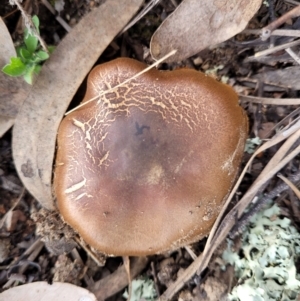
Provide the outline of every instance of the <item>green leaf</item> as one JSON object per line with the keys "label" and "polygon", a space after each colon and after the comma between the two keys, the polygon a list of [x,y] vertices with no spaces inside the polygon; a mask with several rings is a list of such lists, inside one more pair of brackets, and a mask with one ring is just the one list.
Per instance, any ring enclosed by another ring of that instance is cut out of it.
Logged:
{"label": "green leaf", "polygon": [[38,53],[34,53],[29,62],[31,63],[29,64],[33,64],[35,65],[40,63],[44,60],[40,58],[37,54]]}
{"label": "green leaf", "polygon": [[56,47],[52,45],[48,46],[49,55],[50,53],[51,55],[54,51]]}
{"label": "green leaf", "polygon": [[16,49],[17,57],[21,57],[21,54],[20,53],[21,49],[26,49],[26,50],[28,49],[24,46],[17,46]]}
{"label": "green leaf", "polygon": [[38,16],[34,15],[32,18],[32,21],[36,28],[36,29],[38,32],[39,34],[39,26],[40,24]]}
{"label": "green leaf", "polygon": [[26,82],[31,85],[33,82],[33,78],[34,74],[35,66],[30,66],[32,67],[27,68],[26,72],[23,77]]}
{"label": "green leaf", "polygon": [[23,48],[20,48],[19,54],[20,56],[25,62],[26,64],[26,60],[27,61],[32,57],[32,53],[30,53],[27,49]]}
{"label": "green leaf", "polygon": [[38,39],[34,35],[27,33],[29,34],[25,37],[24,42],[29,52],[34,53],[36,49],[38,44]]}
{"label": "green leaf", "polygon": [[[27,27],[24,32],[24,42],[27,47],[28,51],[32,53],[37,49],[38,43],[38,39]],[[35,27],[38,34],[39,34],[39,20],[37,16],[36,15],[32,17],[32,21]]]}
{"label": "green leaf", "polygon": [[10,59],[10,63],[6,65],[2,68],[2,71],[6,74],[10,76],[19,76],[23,75],[26,71],[26,65],[22,62],[21,58],[17,57],[13,57]]}
{"label": "green leaf", "polygon": [[34,72],[37,76],[38,75],[41,69],[41,65],[35,65],[34,68]]}
{"label": "green leaf", "polygon": [[38,51],[36,54],[38,58],[42,61],[47,60],[49,58],[49,54],[44,51],[40,50],[42,51]]}

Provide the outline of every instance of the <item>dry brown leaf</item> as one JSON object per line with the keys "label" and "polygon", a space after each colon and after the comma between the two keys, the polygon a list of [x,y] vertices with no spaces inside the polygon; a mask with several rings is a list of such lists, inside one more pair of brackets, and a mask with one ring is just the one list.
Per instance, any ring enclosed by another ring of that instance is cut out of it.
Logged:
{"label": "dry brown leaf", "polygon": [[161,25],[157,30],[152,37],[150,45],[150,49],[152,56],[156,59],[160,58],[172,50],[177,50],[176,54],[166,61],[173,62],[187,58],[210,46],[220,43],[230,38],[243,30],[261,5],[262,0],[201,0],[184,0],[178,7]]}
{"label": "dry brown leaf", "polygon": [[23,300],[38,301],[42,300],[45,301],[63,301],[67,300],[78,301],[97,301],[96,297],[92,293],[85,289],[68,283],[64,283],[56,282],[51,285],[46,282],[36,282],[27,284],[12,288],[0,294],[0,301],[25,301]]}
{"label": "dry brown leaf", "polygon": [[[29,92],[31,87],[21,78],[16,78],[10,77],[6,75],[0,71],[0,137],[13,125],[14,121],[19,109]],[[15,57],[16,53],[13,42],[11,38],[10,34],[5,24],[1,17],[0,20],[0,69],[9,62],[11,57]]]}
{"label": "dry brown leaf", "polygon": [[35,198],[47,209],[54,209],[54,203],[51,190],[52,170],[57,128],[69,104],[81,83],[100,55],[112,40],[133,16],[143,1],[139,0],[129,0],[123,1],[109,0],[83,18],[62,41],[48,60],[44,65],[28,97],[21,108],[13,130],[13,157],[19,175],[24,185]]}
{"label": "dry brown leaf", "polygon": [[300,74],[300,67],[298,66],[294,66],[287,68],[281,69],[259,73],[253,76],[253,78],[258,79],[264,83],[265,84],[271,84],[277,86],[294,90],[300,90],[300,84],[299,80]]}

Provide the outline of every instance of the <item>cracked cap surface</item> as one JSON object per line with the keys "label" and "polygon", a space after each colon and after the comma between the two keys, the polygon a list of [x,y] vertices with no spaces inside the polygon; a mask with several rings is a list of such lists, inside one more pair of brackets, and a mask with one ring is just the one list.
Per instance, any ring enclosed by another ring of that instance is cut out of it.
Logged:
{"label": "cracked cap surface", "polygon": [[[59,209],[64,219],[93,247],[109,255],[136,256],[160,253],[197,241],[208,234],[235,180],[247,137],[248,121],[245,113],[238,103],[238,97],[230,87],[194,70],[181,69],[174,71],[163,71],[151,70],[121,87],[109,92],[64,118],[59,128],[57,142],[58,146],[54,180],[54,188]],[[144,69],[147,65],[128,58],[121,58],[95,67],[90,73],[84,102],[117,85]]]}

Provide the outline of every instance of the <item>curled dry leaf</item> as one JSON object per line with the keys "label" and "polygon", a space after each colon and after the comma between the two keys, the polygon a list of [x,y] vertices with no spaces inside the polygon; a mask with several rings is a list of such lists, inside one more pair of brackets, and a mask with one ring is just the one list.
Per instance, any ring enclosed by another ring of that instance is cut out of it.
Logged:
{"label": "curled dry leaf", "polygon": [[178,7],[162,24],[153,35],[150,45],[151,55],[157,60],[169,52],[175,49],[177,53],[166,61],[173,62],[187,58],[210,46],[220,43],[230,38],[243,30],[261,5],[261,0],[204,0],[184,0]]}
{"label": "curled dry leaf", "polygon": [[64,283],[56,282],[51,285],[46,282],[36,282],[27,284],[12,288],[0,294],[0,301],[8,301],[6,300],[15,301],[25,301],[23,300],[38,301],[42,300],[45,301],[63,301],[67,300],[78,301],[97,301],[95,295],[85,289],[68,283]]}
{"label": "curled dry leaf", "polygon": [[71,100],[85,77],[100,55],[112,40],[131,18],[140,6],[143,0],[128,0],[124,1],[108,0],[85,17],[79,22],[59,45],[43,67],[37,80],[21,109],[15,124],[13,134],[13,156],[18,173],[24,185],[35,198],[47,209],[54,209],[54,205],[51,188],[52,170],[57,128]]}
{"label": "curled dry leaf", "polygon": [[[14,121],[20,107],[27,96],[31,87],[24,82],[23,78],[16,78],[10,77],[6,75],[0,71],[0,133],[0,137],[13,125]],[[5,24],[1,18],[0,19],[0,69],[9,62],[11,57],[15,57],[16,53],[13,42],[11,38],[10,34]]]}

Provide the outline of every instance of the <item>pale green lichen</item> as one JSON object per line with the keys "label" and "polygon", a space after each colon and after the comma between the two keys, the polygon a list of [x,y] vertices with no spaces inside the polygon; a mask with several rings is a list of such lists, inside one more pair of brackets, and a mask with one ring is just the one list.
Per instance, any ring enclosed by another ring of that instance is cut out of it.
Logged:
{"label": "pale green lichen", "polygon": [[300,254],[300,234],[288,218],[280,218],[280,208],[275,204],[269,208],[259,213],[253,217],[249,225],[243,234],[241,251],[232,252],[232,241],[228,239],[228,247],[223,254],[223,260],[235,267],[235,274],[238,280],[238,284],[234,287],[228,298],[233,301],[281,301],[296,300],[297,296],[300,292],[300,275],[297,275],[295,263]]}
{"label": "pale green lichen", "polygon": [[245,147],[244,151],[248,153],[249,154],[255,153],[254,152],[256,147],[260,145],[262,142],[262,140],[258,137],[254,137],[256,138],[248,138],[246,141]]}
{"label": "pale green lichen", "polygon": [[[146,278],[140,278],[142,279],[137,279],[132,281],[132,291],[130,301],[138,301],[142,299],[142,300],[151,301],[155,299],[156,297],[156,292],[153,280]],[[126,290],[123,296],[123,297],[127,299],[128,297],[128,293]]]}

